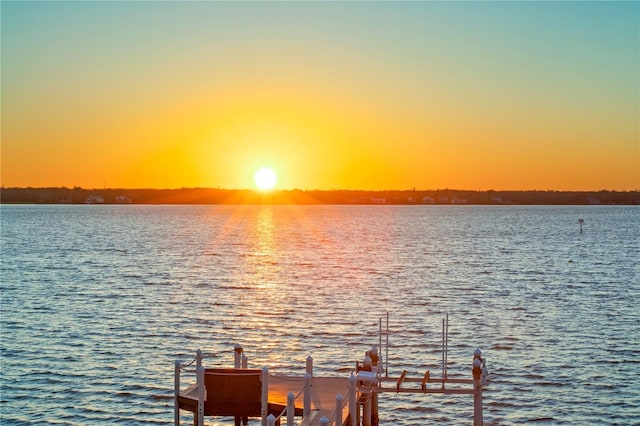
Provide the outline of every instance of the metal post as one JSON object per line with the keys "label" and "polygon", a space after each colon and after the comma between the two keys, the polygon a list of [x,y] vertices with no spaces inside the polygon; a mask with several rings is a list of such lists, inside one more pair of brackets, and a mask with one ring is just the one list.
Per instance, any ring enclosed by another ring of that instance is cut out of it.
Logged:
{"label": "metal post", "polygon": [[443,317],[442,322],[442,389],[446,388],[445,387],[445,320]]}
{"label": "metal post", "polygon": [[287,396],[287,426],[294,426],[295,414],[295,395],[291,392],[289,392]]}
{"label": "metal post", "polygon": [[320,425],[323,426],[328,426],[329,424],[329,419],[325,416],[323,416],[320,420]]}
{"label": "metal post", "polygon": [[386,346],[385,363],[386,361],[385,377],[388,377],[389,366],[388,362],[389,358],[389,312],[387,312],[386,315]]}
{"label": "metal post", "polygon": [[202,352],[199,347],[196,352],[196,368],[197,368],[202,366],[202,360],[203,356]]}
{"label": "metal post", "polygon": [[304,396],[303,405],[303,418],[308,418],[311,412],[311,374],[306,373],[304,377],[304,393],[303,398]]}
{"label": "metal post", "polygon": [[341,394],[337,394],[339,395],[336,395],[336,401],[335,422],[335,426],[342,426],[342,420],[343,402],[344,398]]}
{"label": "metal post", "polygon": [[197,424],[199,426],[204,426],[204,406],[205,390],[204,375],[205,369],[200,365],[197,369],[197,378],[198,396],[197,419],[198,417]]}
{"label": "metal post", "polygon": [[180,411],[179,404],[180,382],[180,372],[181,364],[180,360],[175,360],[174,367],[175,365],[174,374],[174,426],[180,426]]}
{"label": "metal post", "polygon": [[378,347],[380,351],[380,353],[378,356],[377,365],[378,363],[377,372],[379,374],[380,374],[382,370],[382,365],[380,359],[382,352],[382,317],[380,317],[379,320],[379,343]]}
{"label": "metal post", "polygon": [[446,381],[448,374],[448,333],[449,327],[448,316],[448,312],[446,315],[445,340],[445,360],[444,367],[445,365],[444,374],[444,380]]}
{"label": "metal post", "polygon": [[349,398],[349,414],[351,421],[351,426],[357,426],[357,414],[358,408],[357,410],[356,387],[356,376],[352,373],[349,378],[349,392],[348,396]]}
{"label": "metal post", "polygon": [[268,404],[268,368],[263,366],[261,377],[262,384],[261,401],[261,408],[262,426],[267,426]]}

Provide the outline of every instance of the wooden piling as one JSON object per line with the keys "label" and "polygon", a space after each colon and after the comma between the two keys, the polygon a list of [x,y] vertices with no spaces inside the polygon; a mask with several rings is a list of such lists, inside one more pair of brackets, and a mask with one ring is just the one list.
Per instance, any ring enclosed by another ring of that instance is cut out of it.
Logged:
{"label": "wooden piling", "polygon": [[179,405],[180,385],[180,374],[181,364],[180,360],[175,360],[174,367],[174,426],[180,426],[180,410]]}

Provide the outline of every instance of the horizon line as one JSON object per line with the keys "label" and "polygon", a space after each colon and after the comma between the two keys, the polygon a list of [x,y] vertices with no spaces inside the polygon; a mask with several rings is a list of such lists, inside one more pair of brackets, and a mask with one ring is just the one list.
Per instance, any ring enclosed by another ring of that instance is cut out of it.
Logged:
{"label": "horizon line", "polygon": [[130,191],[147,190],[169,191],[190,190],[206,190],[229,191],[246,191],[262,193],[291,192],[337,192],[342,191],[365,192],[431,192],[446,191],[469,192],[571,192],[575,193],[598,192],[640,192],[640,188],[630,189],[607,189],[605,188],[588,190],[580,189],[475,189],[444,188],[428,189],[419,189],[415,188],[397,189],[375,189],[341,188],[324,189],[292,188],[288,189],[282,188],[276,188],[265,190],[254,188],[230,188],[195,186],[169,187],[157,187],[87,187],[75,186],[71,187],[67,186],[6,186],[2,184],[0,189],[4,190],[11,189],[61,189],[74,190],[95,191],[132,190]]}

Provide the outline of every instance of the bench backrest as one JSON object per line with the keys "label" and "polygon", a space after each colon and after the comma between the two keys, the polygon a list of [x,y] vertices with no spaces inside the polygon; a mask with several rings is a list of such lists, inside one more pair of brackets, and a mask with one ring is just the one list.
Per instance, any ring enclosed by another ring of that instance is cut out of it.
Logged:
{"label": "bench backrest", "polygon": [[258,369],[206,368],[205,373],[206,400],[204,406],[204,416],[230,416],[261,417],[262,371]]}

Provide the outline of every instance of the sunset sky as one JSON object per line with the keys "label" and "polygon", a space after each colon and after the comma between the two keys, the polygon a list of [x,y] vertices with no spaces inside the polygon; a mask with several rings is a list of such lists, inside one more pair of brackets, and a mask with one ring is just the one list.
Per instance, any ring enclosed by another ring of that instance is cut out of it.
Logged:
{"label": "sunset sky", "polygon": [[142,188],[218,187],[232,189],[254,188],[253,173],[261,167],[270,167],[278,174],[277,189],[415,189],[528,190],[632,190],[640,187],[640,2],[66,2],[1,2],[2,86],[1,182],[3,186],[42,186]]}

